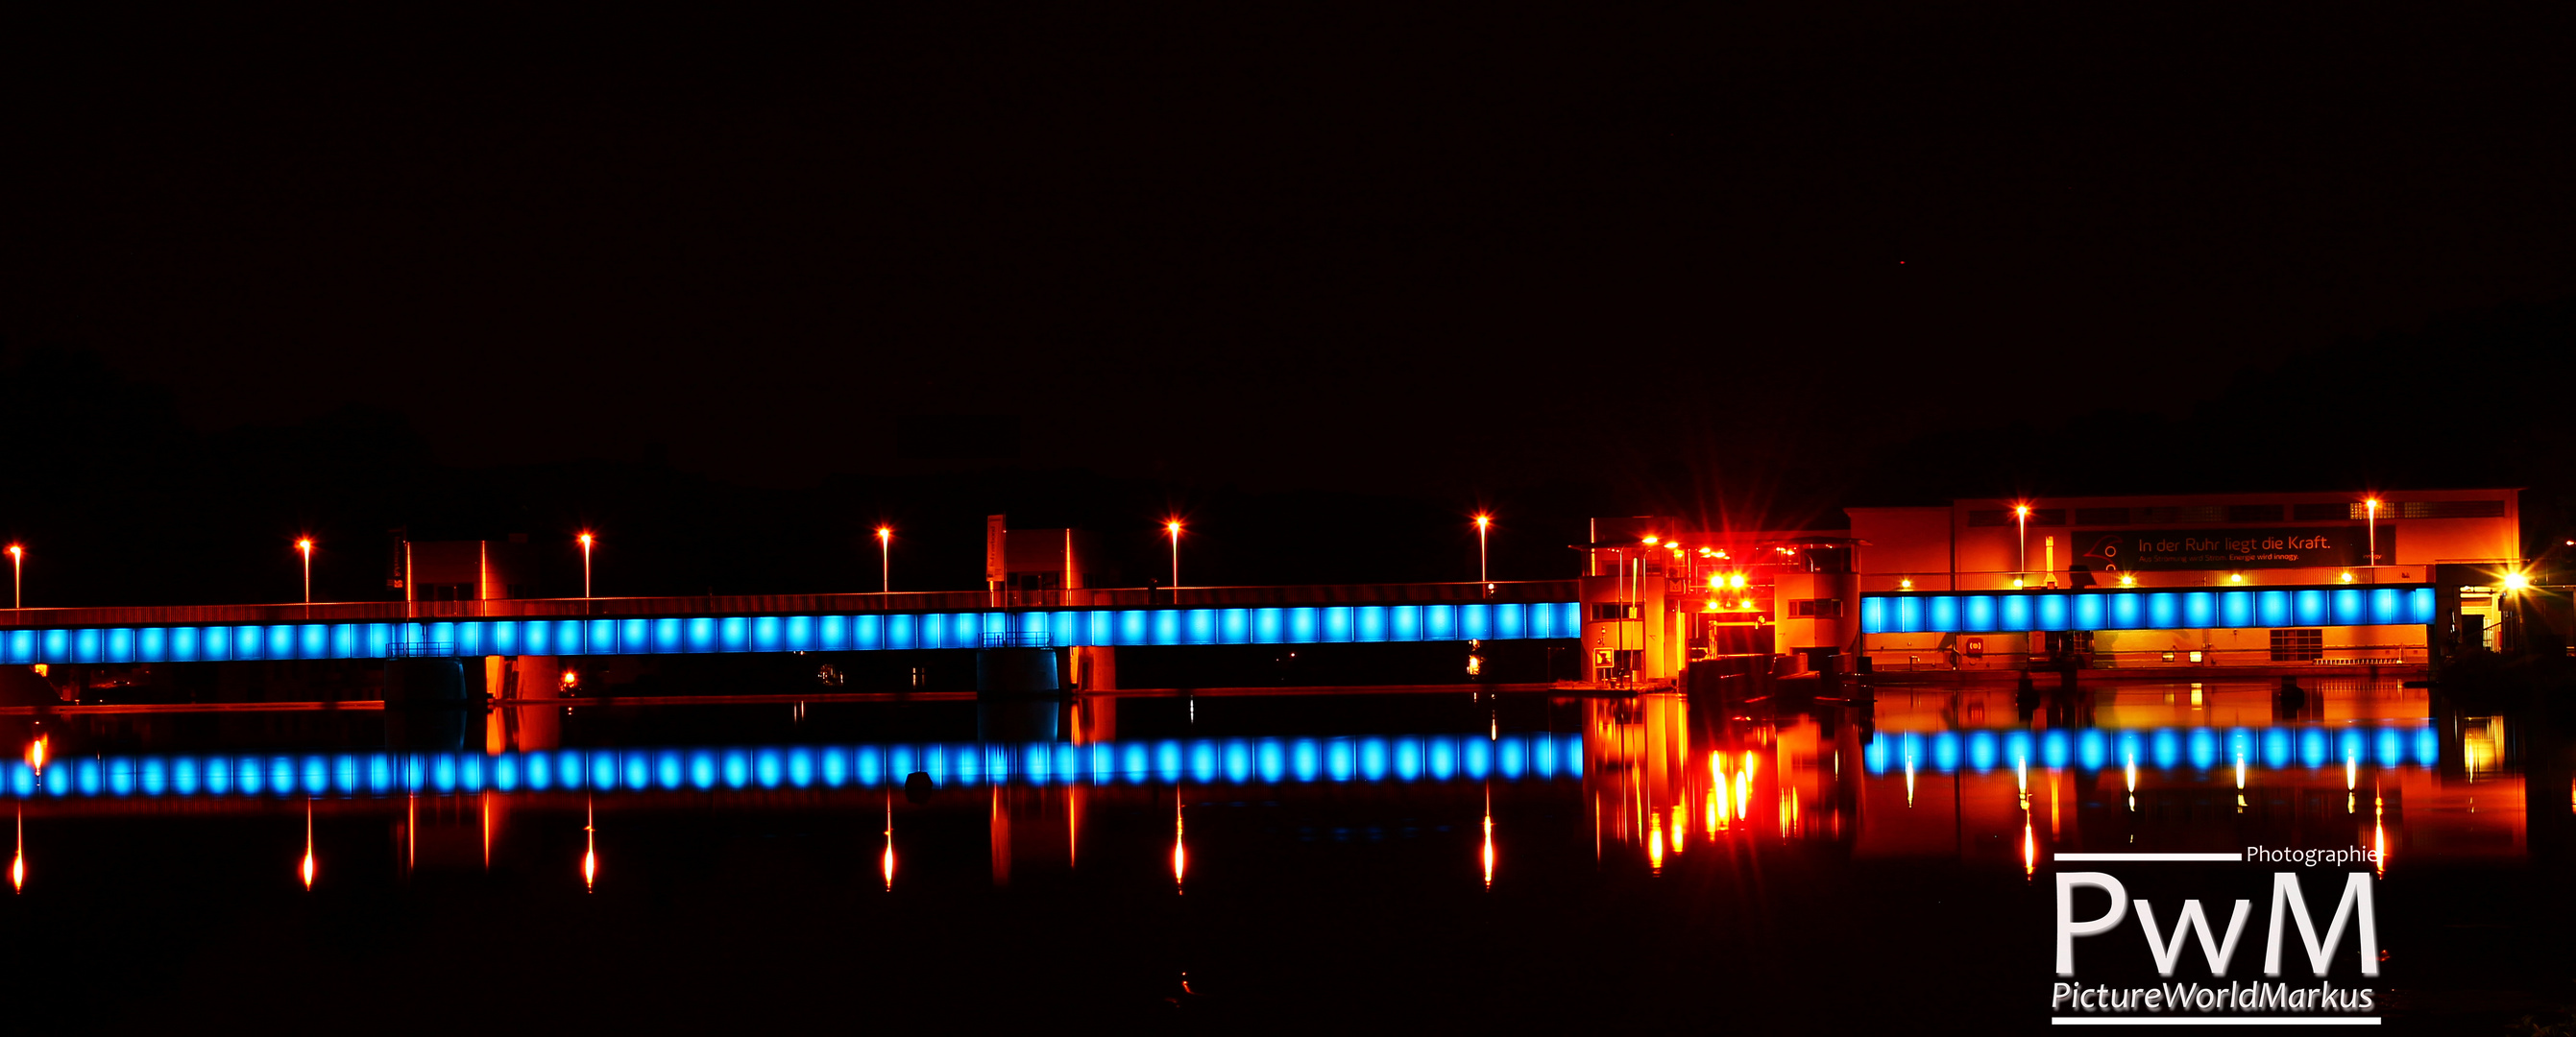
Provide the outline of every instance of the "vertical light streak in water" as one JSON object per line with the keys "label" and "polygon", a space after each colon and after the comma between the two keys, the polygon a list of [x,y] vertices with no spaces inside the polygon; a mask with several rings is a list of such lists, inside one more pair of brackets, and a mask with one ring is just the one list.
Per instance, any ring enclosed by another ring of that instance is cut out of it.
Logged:
{"label": "vertical light streak in water", "polygon": [[2357,752],[2348,746],[2346,763],[2347,787],[2347,815],[2356,813],[2355,793],[2357,789]]}
{"label": "vertical light streak in water", "polygon": [[1659,876],[1664,863],[1665,849],[1663,830],[1660,814],[1649,813],[1648,855],[1651,872]]}
{"label": "vertical light streak in water", "polygon": [[11,866],[11,879],[14,893],[23,892],[25,876],[23,814],[23,802],[18,805],[16,823],[16,846]]}
{"label": "vertical light streak in water", "polygon": [[316,866],[314,848],[313,800],[308,795],[307,806],[307,843],[300,867],[302,881],[308,892],[313,886],[316,874]]}
{"label": "vertical light streak in water", "polygon": [[2032,880],[2035,873],[2036,852],[2034,827],[2029,812],[2025,808],[2024,845],[2023,844],[2026,883]]}
{"label": "vertical light streak in water", "polygon": [[[1736,786],[1735,809],[1735,817],[1740,820],[1745,819],[1749,814],[1750,798],[1757,761],[1757,754],[1749,750],[1745,753],[1742,770]],[[1909,806],[1910,800],[1911,783],[1909,774]]]}
{"label": "vertical light streak in water", "polygon": [[2384,823],[2384,793],[2375,783],[2374,794],[2374,848],[2375,852],[2374,869],[2378,876],[2384,878],[2388,854]]}
{"label": "vertical light streak in water", "polygon": [[25,754],[26,762],[40,782],[49,754],[49,733],[33,738],[28,744]]}
{"label": "vertical light streak in water", "polygon": [[1496,855],[1493,837],[1493,821],[1491,803],[1491,787],[1489,782],[1485,791],[1485,807],[1483,819],[1483,842],[1481,856],[1484,886],[1489,890],[1492,885],[1496,859]]}
{"label": "vertical light streak in water", "polygon": [[586,892],[593,892],[597,871],[597,862],[595,832],[595,807],[592,797],[585,795],[585,835],[586,847],[582,865],[582,875]]}
{"label": "vertical light streak in water", "polygon": [[418,825],[417,814],[418,792],[412,792],[407,795],[406,813],[407,817],[404,833],[406,858],[405,863],[406,874],[416,869],[417,829]]}
{"label": "vertical light streak in water", "polygon": [[2127,756],[2124,769],[2127,797],[2127,807],[2130,812],[2135,812],[2136,808],[2135,797],[2135,792],[2137,781],[2137,768],[2134,751]]}
{"label": "vertical light streak in water", "polygon": [[1669,828],[1671,835],[1671,851],[1679,855],[1685,851],[1686,819],[1686,806],[1677,802],[1671,809],[1671,822]]}
{"label": "vertical light streak in water", "polygon": [[885,843],[881,861],[882,874],[885,890],[890,892],[896,868],[896,856],[891,825],[891,789],[889,786],[885,801],[885,825],[883,832]]}
{"label": "vertical light streak in water", "polygon": [[1905,756],[1903,766],[1906,790],[1906,804],[1909,809],[1914,805],[1916,784],[1914,759],[1910,749]]}
{"label": "vertical light streak in water", "polygon": [[1172,862],[1176,891],[1176,895],[1185,892],[1183,888],[1186,866],[1185,831],[1183,816],[1183,806],[1181,789],[1176,785],[1174,789],[1175,809],[1175,839],[1172,857]]}
{"label": "vertical light streak in water", "polygon": [[2019,806],[2027,816],[2031,805],[2027,779],[2026,756],[2016,756],[2016,775]]}

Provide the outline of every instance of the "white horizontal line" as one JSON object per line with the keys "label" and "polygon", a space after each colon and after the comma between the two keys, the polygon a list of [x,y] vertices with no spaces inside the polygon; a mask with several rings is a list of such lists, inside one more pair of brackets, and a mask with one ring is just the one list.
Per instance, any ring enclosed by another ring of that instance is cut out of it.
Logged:
{"label": "white horizontal line", "polygon": [[2227,1016],[2107,1017],[2052,1016],[2052,1025],[2381,1025],[2382,1019],[2376,1016]]}
{"label": "white horizontal line", "polygon": [[2236,862],[2242,859],[2238,853],[2054,853],[2052,859],[2062,862]]}

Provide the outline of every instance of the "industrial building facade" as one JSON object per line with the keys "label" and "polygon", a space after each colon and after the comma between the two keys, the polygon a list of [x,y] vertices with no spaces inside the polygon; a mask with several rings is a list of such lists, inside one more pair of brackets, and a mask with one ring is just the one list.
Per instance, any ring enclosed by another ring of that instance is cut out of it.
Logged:
{"label": "industrial building facade", "polygon": [[2522,538],[2516,490],[2490,489],[2371,494],[2304,493],[1958,500],[1944,506],[1850,508],[1845,529],[1784,532],[1691,530],[1678,520],[1650,517],[1595,519],[1584,578],[1585,640],[1593,681],[1617,684],[1670,680],[1695,660],[1770,654],[1818,672],[2064,668],[2105,669],[2257,665],[2427,665],[2444,652],[2511,647]]}

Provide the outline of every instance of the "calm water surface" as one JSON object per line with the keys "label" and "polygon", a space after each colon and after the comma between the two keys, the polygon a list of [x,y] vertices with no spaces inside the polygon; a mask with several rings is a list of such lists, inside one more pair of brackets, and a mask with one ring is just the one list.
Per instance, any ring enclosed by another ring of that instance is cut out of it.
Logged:
{"label": "calm water surface", "polygon": [[31,1033],[252,1025],[275,1031],[853,1030],[886,1024],[966,1032],[1089,1023],[1176,1029],[1401,1028],[1974,1031],[2046,1026],[2056,853],[2370,848],[2385,965],[2383,1013],[2392,1026],[2499,1033],[2512,1017],[2576,1001],[2565,930],[2566,828],[2575,794],[2556,743],[2512,717],[2467,716],[2392,681],[2308,681],[2308,701],[2284,707],[2268,682],[2107,684],[2024,707],[2011,688],[1884,687],[1869,701],[1790,710],[1686,698],[1437,693],[1125,698],[987,707],[959,695],[885,701],[516,710],[499,728],[506,752],[388,752],[380,720],[354,715],[77,717],[46,730],[46,759],[0,767],[0,802],[16,816],[25,886],[0,906],[10,1014]]}

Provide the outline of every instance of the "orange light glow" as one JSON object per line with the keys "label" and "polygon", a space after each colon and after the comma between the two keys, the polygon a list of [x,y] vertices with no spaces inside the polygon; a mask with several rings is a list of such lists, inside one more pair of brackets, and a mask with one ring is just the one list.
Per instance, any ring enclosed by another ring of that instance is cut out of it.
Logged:
{"label": "orange light glow", "polygon": [[314,542],[308,538],[298,539],[295,545],[298,550],[308,555],[310,554],[314,546]]}
{"label": "orange light glow", "polygon": [[1659,875],[1664,863],[1665,851],[1665,842],[1661,814],[1649,812],[1650,827],[1648,843],[1648,852],[1650,868],[1654,874]]}
{"label": "orange light glow", "polygon": [[1480,513],[1474,517],[1474,522],[1479,529],[1488,528],[1492,520],[1490,515]]}
{"label": "orange light glow", "polygon": [[13,893],[23,892],[23,888],[25,877],[25,864],[22,849],[13,858],[11,869],[11,878],[13,886]]}
{"label": "orange light glow", "polygon": [[1165,524],[1165,529],[1168,535],[1175,537],[1179,535],[1183,528],[1183,524],[1177,521],[1167,521]]}
{"label": "orange light glow", "polygon": [[597,870],[597,862],[595,828],[595,816],[592,804],[586,797],[585,810],[585,835],[586,847],[581,869],[586,892],[593,891]]}
{"label": "orange light glow", "polygon": [[7,546],[7,553],[15,560],[23,557],[23,546],[14,543]]}
{"label": "orange light glow", "polygon": [[2024,851],[2025,873],[2026,881],[2034,875],[2036,858],[2035,835],[2031,821],[2026,814],[2025,822],[2023,851]]}
{"label": "orange light glow", "polygon": [[1677,855],[1685,850],[1686,818],[1684,805],[1676,803],[1671,809],[1671,850]]}
{"label": "orange light glow", "polygon": [[1642,543],[1647,546],[1653,546],[1659,543],[1661,538],[1656,535],[1650,534],[1643,537]]}
{"label": "orange light glow", "polygon": [[1176,792],[1175,801],[1175,841],[1172,859],[1176,888],[1181,886],[1184,882],[1186,867],[1185,832],[1182,814],[1182,805]]}
{"label": "orange light glow", "polygon": [[1489,788],[1486,795],[1486,807],[1483,819],[1483,840],[1481,854],[1484,887],[1490,889],[1492,885],[1496,861],[1496,853],[1493,838],[1493,822],[1490,803],[1491,796]]}
{"label": "orange light glow", "polygon": [[585,548],[592,547],[594,540],[593,534],[585,532],[578,535],[578,543]]}
{"label": "orange light glow", "polygon": [[25,757],[30,769],[40,777],[49,756],[49,734],[40,736],[30,741],[26,750]]}
{"label": "orange light glow", "polygon": [[2025,517],[2029,515],[2031,508],[2027,505],[2016,505],[2015,510],[2016,515],[2020,517]]}
{"label": "orange light glow", "polygon": [[882,542],[890,540],[892,532],[891,527],[880,526],[875,531],[876,537]]}
{"label": "orange light glow", "polygon": [[889,791],[886,806],[884,837],[885,841],[881,864],[882,874],[886,890],[890,892],[896,868],[896,856],[891,827],[891,808]]}
{"label": "orange light glow", "polygon": [[312,889],[316,875],[316,863],[314,851],[313,822],[313,803],[308,797],[307,840],[306,851],[301,861],[300,872],[303,884],[308,891]]}
{"label": "orange light glow", "polygon": [[1905,590],[1909,590],[1913,589],[1913,581],[1909,578],[1902,578],[1900,581],[1900,589]]}

